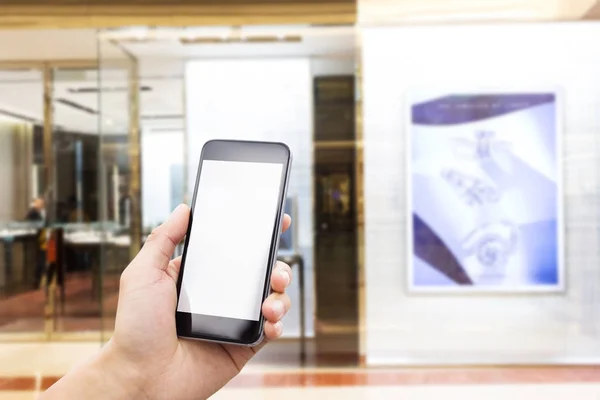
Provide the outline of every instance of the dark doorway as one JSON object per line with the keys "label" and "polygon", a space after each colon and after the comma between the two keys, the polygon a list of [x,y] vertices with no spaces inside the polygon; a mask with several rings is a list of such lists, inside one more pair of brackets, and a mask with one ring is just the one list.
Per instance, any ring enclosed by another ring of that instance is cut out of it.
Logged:
{"label": "dark doorway", "polygon": [[316,312],[315,328],[317,360],[318,364],[343,365],[356,365],[359,359],[358,312],[358,283],[356,199],[355,195],[356,177],[355,171],[356,161],[354,94],[354,76],[333,76],[315,78],[315,154],[314,197],[315,211],[315,270]]}

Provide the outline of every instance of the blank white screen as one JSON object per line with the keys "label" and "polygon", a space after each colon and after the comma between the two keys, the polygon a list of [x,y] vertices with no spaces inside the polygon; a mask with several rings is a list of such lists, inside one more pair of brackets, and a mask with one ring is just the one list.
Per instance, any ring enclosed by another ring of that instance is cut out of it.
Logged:
{"label": "blank white screen", "polygon": [[260,317],[262,299],[272,235],[275,224],[281,180],[282,164],[207,160],[203,161],[184,268],[181,291],[177,310],[182,312],[257,321]]}

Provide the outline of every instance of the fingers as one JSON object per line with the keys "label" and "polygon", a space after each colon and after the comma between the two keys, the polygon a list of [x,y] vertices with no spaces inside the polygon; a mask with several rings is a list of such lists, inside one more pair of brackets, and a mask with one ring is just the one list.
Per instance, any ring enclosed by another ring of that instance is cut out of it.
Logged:
{"label": "fingers", "polygon": [[167,220],[161,225],[153,230],[146,240],[140,252],[136,258],[141,265],[154,267],[163,270],[169,269],[170,261],[176,246],[184,237],[187,231],[190,210],[187,206],[182,204],[176,208]]}
{"label": "fingers", "polygon": [[281,321],[274,323],[267,321],[266,323],[265,321],[264,331],[266,340],[275,340],[282,336],[283,330],[283,326]]}
{"label": "fingers", "polygon": [[264,331],[266,341],[278,339],[283,333],[283,326],[281,320],[289,310],[291,306],[291,302],[287,294],[273,293],[267,299],[264,303],[262,308],[263,314],[266,320],[265,322]]}
{"label": "fingers", "polygon": [[274,292],[284,293],[286,289],[290,284],[292,279],[292,275],[291,268],[286,264],[278,260],[271,275],[271,287]]}
{"label": "fingers", "polygon": [[291,268],[285,263],[278,261],[271,276],[271,285],[273,292],[265,301],[262,308],[263,314],[266,320],[264,328],[265,336],[267,340],[274,340],[280,337],[283,332],[283,326],[281,320],[289,310],[291,306],[291,300],[285,291],[291,282]]}
{"label": "fingers", "polygon": [[263,314],[266,320],[274,323],[280,321],[285,315],[289,310],[291,306],[291,300],[287,294],[277,293],[273,293],[266,299],[264,303],[262,308]]}
{"label": "fingers", "polygon": [[288,214],[284,214],[284,216],[282,224],[282,233],[286,231],[290,226],[292,221],[290,216]]}

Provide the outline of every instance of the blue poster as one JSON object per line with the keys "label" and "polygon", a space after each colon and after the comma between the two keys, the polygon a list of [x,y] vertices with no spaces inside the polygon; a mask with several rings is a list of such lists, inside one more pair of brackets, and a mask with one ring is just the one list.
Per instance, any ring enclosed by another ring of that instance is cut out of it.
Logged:
{"label": "blue poster", "polygon": [[558,109],[558,96],[555,91],[536,93],[414,94],[411,100],[409,136],[409,208],[412,215],[409,232],[410,245],[409,280],[410,291],[494,291],[498,292],[557,291],[564,289],[564,274],[562,266],[562,237],[561,172]]}

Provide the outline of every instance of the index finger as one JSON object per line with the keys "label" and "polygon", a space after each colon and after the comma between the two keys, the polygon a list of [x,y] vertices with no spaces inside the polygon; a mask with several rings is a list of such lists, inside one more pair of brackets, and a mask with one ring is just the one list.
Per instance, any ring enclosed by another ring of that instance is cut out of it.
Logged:
{"label": "index finger", "polygon": [[166,221],[158,227],[153,230],[146,240],[142,248],[135,258],[139,262],[131,264],[149,266],[164,270],[168,267],[171,258],[176,247],[184,237],[187,231],[189,219],[190,210],[188,206],[182,204],[176,208]]}

